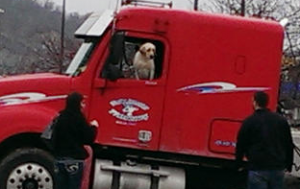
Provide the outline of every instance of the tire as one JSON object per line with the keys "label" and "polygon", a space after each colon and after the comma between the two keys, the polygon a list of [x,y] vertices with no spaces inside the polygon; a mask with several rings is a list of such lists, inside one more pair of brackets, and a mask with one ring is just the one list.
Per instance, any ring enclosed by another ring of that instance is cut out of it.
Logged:
{"label": "tire", "polygon": [[54,182],[53,179],[54,171],[53,166],[53,162],[54,158],[46,151],[41,149],[35,148],[21,148],[13,151],[1,161],[0,166],[0,188],[3,189],[53,189]]}

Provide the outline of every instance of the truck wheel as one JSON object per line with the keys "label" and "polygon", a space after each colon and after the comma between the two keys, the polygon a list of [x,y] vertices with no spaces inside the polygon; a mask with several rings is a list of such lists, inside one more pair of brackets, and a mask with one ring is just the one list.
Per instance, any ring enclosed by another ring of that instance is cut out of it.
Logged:
{"label": "truck wheel", "polygon": [[35,148],[22,148],[14,151],[7,156],[3,159],[0,165],[0,188],[3,189],[53,189],[54,182],[53,179],[53,157],[47,152],[43,150]]}

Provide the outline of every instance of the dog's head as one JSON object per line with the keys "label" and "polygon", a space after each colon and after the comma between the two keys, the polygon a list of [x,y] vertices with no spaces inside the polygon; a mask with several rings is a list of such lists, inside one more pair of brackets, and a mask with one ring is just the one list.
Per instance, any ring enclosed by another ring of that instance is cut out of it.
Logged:
{"label": "dog's head", "polygon": [[141,53],[142,54],[148,58],[150,59],[154,59],[156,51],[156,49],[155,45],[149,42],[146,43],[142,44],[144,45],[141,45],[139,50]]}

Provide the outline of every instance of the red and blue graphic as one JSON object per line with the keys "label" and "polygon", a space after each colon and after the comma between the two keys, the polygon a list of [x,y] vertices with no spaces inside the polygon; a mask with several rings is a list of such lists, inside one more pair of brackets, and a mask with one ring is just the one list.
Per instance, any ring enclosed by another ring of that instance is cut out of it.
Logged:
{"label": "red and blue graphic", "polygon": [[178,92],[191,93],[201,94],[218,93],[238,92],[245,92],[245,91],[249,92],[262,91],[269,90],[269,88],[267,87],[238,87],[234,84],[226,82],[209,82],[207,83],[203,83],[191,85],[180,88],[177,90]]}
{"label": "red and blue graphic", "polygon": [[46,94],[34,92],[23,92],[21,93],[16,93],[3,96],[0,96],[0,106],[18,105],[23,104],[38,102],[53,100],[60,99],[64,99],[68,96],[66,95],[50,96],[46,96]]}

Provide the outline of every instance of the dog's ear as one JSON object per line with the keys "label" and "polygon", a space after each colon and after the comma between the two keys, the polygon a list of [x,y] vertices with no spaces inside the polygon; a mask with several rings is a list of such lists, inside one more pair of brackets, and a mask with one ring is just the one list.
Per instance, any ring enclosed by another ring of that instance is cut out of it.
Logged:
{"label": "dog's ear", "polygon": [[139,50],[144,56],[146,54],[147,50],[146,46],[144,45],[142,45],[139,49]]}

